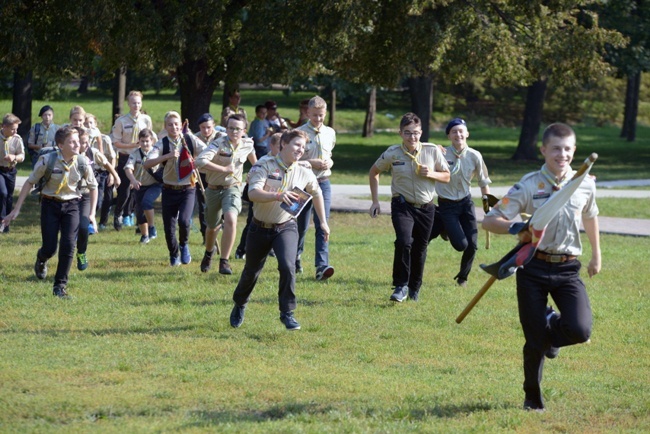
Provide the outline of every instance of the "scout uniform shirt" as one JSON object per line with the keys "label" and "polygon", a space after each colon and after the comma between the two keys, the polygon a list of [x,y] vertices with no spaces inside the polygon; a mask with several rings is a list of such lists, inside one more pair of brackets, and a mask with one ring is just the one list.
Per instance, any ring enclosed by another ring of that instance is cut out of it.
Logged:
{"label": "scout uniform shirt", "polygon": [[[93,172],[93,174],[97,173],[100,169],[105,167],[108,162],[104,156],[97,149],[91,148],[87,148],[83,154],[86,158],[89,169]],[[84,179],[82,179],[79,186],[79,190],[81,194],[87,194],[89,190],[87,183]]]}
{"label": "scout uniform shirt", "polygon": [[[595,218],[599,212],[596,202],[594,179],[587,175],[569,201],[549,223],[541,240],[537,246],[538,250],[552,254],[564,254],[578,256],[583,252],[579,233],[582,218]],[[515,184],[510,190],[487,215],[502,217],[509,220],[513,219],[522,212],[532,214],[551,196],[554,191],[555,180],[544,175],[545,165],[542,170],[530,173],[524,176],[519,183]],[[570,180],[574,172],[571,171],[565,176],[565,180]]]}
{"label": "scout uniform shirt", "polygon": [[419,143],[420,148],[415,155],[407,153],[404,145],[393,145],[384,152],[375,163],[380,172],[392,170],[391,190],[393,197],[401,195],[408,202],[417,206],[427,204],[433,201],[436,183],[433,179],[417,175],[418,165],[426,165],[430,170],[448,172],[448,165],[438,146],[430,143]]}
{"label": "scout uniform shirt", "polygon": [[[77,199],[81,197],[80,186],[80,181],[83,179],[87,188],[93,190],[97,188],[97,183],[91,166],[87,160],[85,174],[79,172],[77,160],[78,156],[73,156],[73,161],[69,164],[63,161],[62,156],[60,151],[56,151],[57,157],[50,178],[41,191],[42,195],[52,197],[62,201]],[[44,176],[47,168],[47,164],[51,154],[41,155],[38,160],[33,171],[28,177],[28,181],[33,184],[37,184],[40,179]]]}
{"label": "scout uniform shirt", "polygon": [[7,138],[0,132],[1,147],[0,154],[0,167],[5,171],[12,169],[16,166],[16,161],[10,162],[4,159],[5,156],[10,155],[24,155],[24,147],[22,138],[16,134],[8,138]]}
{"label": "scout uniform shirt", "polygon": [[[111,139],[113,142],[117,142],[130,144],[138,142],[138,136],[140,131],[146,128],[153,131],[152,120],[148,115],[141,113],[136,117],[128,113],[116,119],[111,132]],[[139,148],[125,149],[118,148],[118,152],[121,154],[130,154],[136,151]]]}
{"label": "scout uniform shirt", "polygon": [[103,154],[109,163],[110,162],[114,161],[117,157],[116,151],[115,150],[112,144],[112,140],[111,139],[108,135],[102,134],[101,134],[103,146]]}
{"label": "scout uniform shirt", "polygon": [[144,162],[148,159],[147,155],[140,149],[138,149],[130,155],[124,167],[125,170],[130,169],[133,171],[135,179],[139,181],[143,187],[146,187],[158,183],[154,177],[148,171],[155,172],[159,168],[159,164],[148,170],[143,167]]}
{"label": "scout uniform shirt", "polygon": [[[310,121],[296,129],[307,132],[310,141],[306,144],[304,153],[301,160],[321,159],[328,160],[332,160],[332,152],[336,142],[336,135],[335,130],[323,124],[319,129],[315,129]],[[314,169],[314,173],[319,180],[331,176],[331,169],[321,170]]]}
{"label": "scout uniform shirt", "polygon": [[[214,130],[212,134],[208,137],[204,137],[202,133],[199,130],[199,132],[195,134],[195,137],[202,141],[206,146],[210,144],[212,141],[217,139],[218,138],[225,136],[227,134]],[[198,168],[200,173],[205,175],[207,172],[204,168]]]}
{"label": "scout uniform shirt", "polygon": [[236,147],[232,144],[227,136],[224,136],[212,141],[199,156],[196,161],[196,165],[200,168],[204,167],[206,163],[211,162],[220,166],[226,166],[232,163],[234,166],[234,173],[229,173],[219,172],[212,170],[205,170],[207,182],[211,186],[230,186],[242,184],[243,170],[243,166],[247,159],[249,154],[254,153],[253,139],[247,138],[242,138],[240,144]]}
{"label": "scout uniform shirt", "polygon": [[[205,148],[205,144],[190,134],[186,134],[179,137],[175,142],[169,137],[162,138],[158,140],[147,156],[148,161],[163,155],[163,142],[165,139],[169,140],[169,148],[170,152],[175,149],[179,151],[184,147],[182,138],[192,142],[193,151],[192,158],[196,159]],[[178,167],[179,163],[179,157],[164,161],[163,178],[164,185],[179,186],[193,186],[193,175],[187,176],[183,179],[179,179]],[[189,149],[190,142],[187,143]]]}
{"label": "scout uniform shirt", "polygon": [[436,183],[435,187],[437,195],[441,198],[456,201],[460,200],[471,194],[471,181],[474,176],[477,178],[479,187],[484,187],[492,183],[488,176],[488,172],[480,152],[468,147],[464,147],[459,156],[453,146],[448,146],[444,155],[449,167],[451,178],[449,183]]}
{"label": "scout uniform shirt", "polygon": [[[277,157],[265,156],[258,161],[251,169],[249,173],[249,191],[256,189],[262,189],[270,192],[289,191],[297,186],[309,193],[314,197],[319,197],[322,193],[315,176],[312,171],[297,163],[293,164],[287,168]],[[269,202],[256,202],[253,207],[254,219],[271,224],[283,224],[294,217],[281,208],[279,200]]]}
{"label": "scout uniform shirt", "polygon": [[[55,134],[59,127],[58,125],[54,124],[50,124],[49,127],[46,127],[41,123],[34,124],[30,130],[28,138],[28,144],[38,145],[42,148],[45,148],[49,146],[54,147],[55,145]],[[38,129],[38,134],[36,133],[36,129]]]}

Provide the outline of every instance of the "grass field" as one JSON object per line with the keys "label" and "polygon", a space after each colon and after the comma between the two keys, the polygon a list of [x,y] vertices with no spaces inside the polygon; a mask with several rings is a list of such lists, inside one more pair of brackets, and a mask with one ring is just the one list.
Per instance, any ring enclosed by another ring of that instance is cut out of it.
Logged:
{"label": "grass field", "polygon": [[[233,260],[234,276],[199,273],[200,233],[191,234],[192,264],[170,269],[163,236],[142,247],[131,230],[103,232],[90,238],[90,268],[82,273],[73,268],[69,288],[73,300],[57,300],[51,294],[51,277],[42,283],[33,276],[33,262],[39,242],[37,205],[30,199],[10,234],[0,235],[0,247],[5,254],[0,266],[0,349],[0,432],[247,432],[251,433],[394,432],[552,432],[563,433],[648,432],[650,428],[650,354],[647,255],[647,239],[603,235],[603,272],[587,282],[595,319],[591,344],[562,349],[559,358],[547,362],[543,387],[548,409],[544,415],[522,411],[521,331],[518,322],[513,278],[496,283],[461,326],[453,321],[487,278],[476,266],[467,288],[456,287],[452,282],[460,257],[449,244],[436,240],[431,245],[420,302],[389,303],[393,232],[388,216],[373,219],[361,214],[333,214],[332,219],[331,259],[337,273],[327,282],[315,282],[309,266],[297,280],[299,332],[286,332],[278,319],[275,260],[270,258],[249,304],[243,326],[235,330],[228,325],[232,293],[244,263]],[[479,249],[476,264],[496,261],[515,244],[511,236],[494,236],[491,250]],[[313,262],[313,234],[310,230],[303,264]],[[49,261],[52,276],[57,261]]]}

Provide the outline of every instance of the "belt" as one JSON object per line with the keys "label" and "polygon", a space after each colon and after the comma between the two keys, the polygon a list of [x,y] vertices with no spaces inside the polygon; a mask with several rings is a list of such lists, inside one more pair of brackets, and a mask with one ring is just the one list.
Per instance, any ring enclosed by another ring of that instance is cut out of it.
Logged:
{"label": "belt", "polygon": [[177,185],[163,184],[163,188],[171,190],[175,190],[180,191],[188,189],[192,189],[195,187],[191,185]]}
{"label": "belt", "polygon": [[232,187],[237,187],[241,185],[241,183],[233,183],[235,184],[227,185],[228,186],[220,185],[214,185],[208,184],[208,189],[213,190],[226,190]]}
{"label": "belt", "polygon": [[562,263],[570,261],[577,259],[577,256],[565,254],[549,254],[538,250],[535,254],[536,258],[544,261],[550,263]]}
{"label": "belt", "polygon": [[438,198],[438,202],[441,203],[458,203],[463,201],[467,198],[466,197],[461,199],[456,200],[443,198],[439,196]]}
{"label": "belt", "polygon": [[289,220],[285,222],[281,223],[269,223],[263,222],[255,218],[253,218],[253,222],[256,226],[267,229],[280,229],[282,228],[292,221],[293,220]]}
{"label": "belt", "polygon": [[7,173],[5,172],[10,172],[14,170],[14,167],[6,167],[2,166],[1,168],[0,166],[0,171],[4,172]]}
{"label": "belt", "polygon": [[434,202],[432,201],[428,203],[420,204],[418,204],[412,203],[406,200],[402,195],[397,195],[399,196],[393,196],[393,199],[398,198],[402,203],[406,203],[418,209],[427,209],[431,207],[435,206]]}
{"label": "belt", "polygon": [[330,177],[320,177],[322,178],[318,178],[317,181],[318,183],[322,183],[328,181],[329,181]]}
{"label": "belt", "polygon": [[[70,201],[68,200],[64,200],[58,197],[45,195],[44,194],[40,196],[42,197],[40,198],[52,201],[61,203]],[[69,200],[73,200],[75,199],[71,199]]]}

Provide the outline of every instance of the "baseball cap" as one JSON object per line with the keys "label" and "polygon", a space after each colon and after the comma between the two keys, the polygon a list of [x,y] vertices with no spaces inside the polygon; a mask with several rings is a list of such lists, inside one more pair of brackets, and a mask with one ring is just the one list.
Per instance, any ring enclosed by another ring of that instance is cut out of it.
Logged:
{"label": "baseball cap", "polygon": [[264,104],[268,111],[269,110],[277,109],[277,104],[275,101],[269,100],[270,101],[266,101],[265,104]]}
{"label": "baseball cap", "polygon": [[448,124],[445,130],[446,135],[450,134],[450,130],[454,127],[458,125],[462,125],[466,126],[466,121],[461,118],[453,118]]}

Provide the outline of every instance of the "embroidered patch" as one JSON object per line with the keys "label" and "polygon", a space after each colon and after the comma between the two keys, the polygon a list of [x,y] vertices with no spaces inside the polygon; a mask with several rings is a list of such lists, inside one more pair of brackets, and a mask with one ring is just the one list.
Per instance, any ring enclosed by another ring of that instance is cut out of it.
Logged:
{"label": "embroidered patch", "polygon": [[540,190],[544,190],[545,188],[545,183],[543,182],[539,182],[538,185],[538,189]]}
{"label": "embroidered patch", "polygon": [[533,196],[533,200],[539,199],[543,199],[548,198],[551,196],[550,193],[538,193],[534,195]]}
{"label": "embroidered patch", "polygon": [[396,160],[398,161],[393,161],[392,164],[394,166],[402,166],[406,164],[404,161],[402,161]]}
{"label": "embroidered patch", "polygon": [[218,154],[220,156],[229,158],[233,156],[232,152],[227,151],[223,150],[220,150]]}
{"label": "embroidered patch", "polygon": [[521,186],[518,184],[513,185],[506,194],[508,195],[509,194],[516,192],[516,191],[521,189]]}

